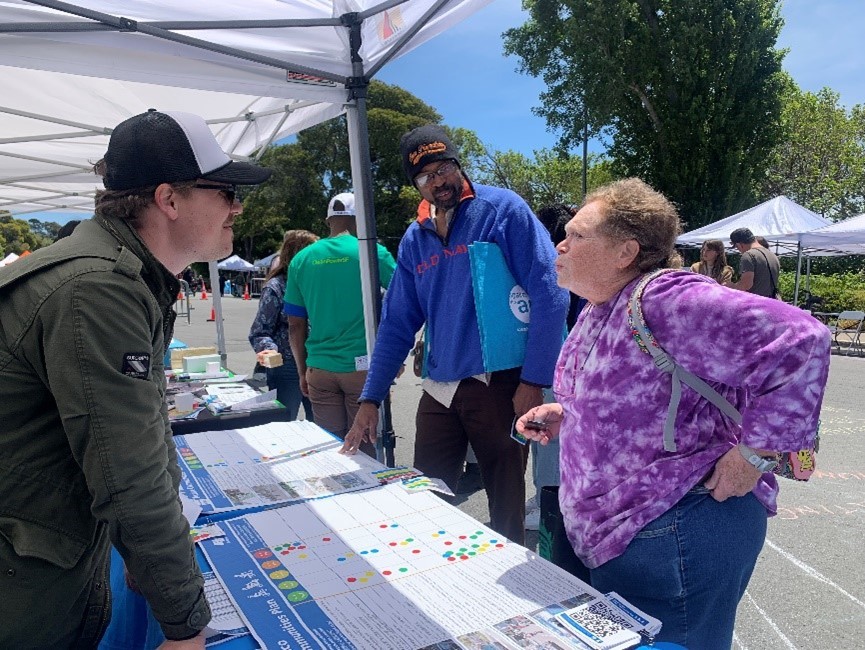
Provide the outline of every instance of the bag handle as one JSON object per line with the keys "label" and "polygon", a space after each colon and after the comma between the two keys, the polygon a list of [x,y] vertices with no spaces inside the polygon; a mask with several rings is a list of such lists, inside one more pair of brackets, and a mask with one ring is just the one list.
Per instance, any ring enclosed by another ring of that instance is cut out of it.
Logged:
{"label": "bag handle", "polygon": [[661,370],[671,375],[672,392],[664,427],[664,450],[670,452],[678,451],[675,441],[675,421],[681,397],[682,381],[714,405],[737,425],[741,425],[742,417],[736,408],[703,380],[683,368],[660,346],[646,323],[642,309],[642,295],[647,285],[656,278],[675,269],[661,269],[645,274],[639,281],[631,295],[628,306],[628,317],[631,330],[635,340],[643,351],[651,355],[656,366]]}

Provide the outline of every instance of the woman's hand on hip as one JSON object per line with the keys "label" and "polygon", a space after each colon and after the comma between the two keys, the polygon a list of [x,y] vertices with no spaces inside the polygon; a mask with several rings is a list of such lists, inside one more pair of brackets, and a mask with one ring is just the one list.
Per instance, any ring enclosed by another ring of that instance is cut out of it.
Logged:
{"label": "woman's hand on hip", "polygon": [[722,502],[731,497],[739,497],[744,496],[753,490],[762,475],[760,471],[748,462],[737,447],[733,447],[729,451],[719,458],[709,478],[704,484],[716,501]]}

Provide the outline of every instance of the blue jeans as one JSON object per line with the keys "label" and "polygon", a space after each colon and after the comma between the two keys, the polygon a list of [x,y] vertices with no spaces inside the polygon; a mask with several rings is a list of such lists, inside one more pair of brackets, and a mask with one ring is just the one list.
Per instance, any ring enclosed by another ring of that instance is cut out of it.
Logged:
{"label": "blue jeans", "polygon": [[656,640],[677,643],[693,650],[730,650],[737,606],[747,586],[766,536],[767,512],[753,494],[731,498],[719,503],[701,485],[693,489],[674,506],[639,532],[623,554],[591,571],[591,584],[602,592],[616,591],[639,608],[661,620],[664,624]]}
{"label": "blue jeans", "polygon": [[297,367],[292,357],[285,357],[283,365],[276,368],[266,368],[268,390],[277,389],[277,398],[286,408],[286,420],[293,420],[297,419],[300,405],[303,404],[307,421],[314,422],[312,406],[308,398],[304,397],[301,392]]}

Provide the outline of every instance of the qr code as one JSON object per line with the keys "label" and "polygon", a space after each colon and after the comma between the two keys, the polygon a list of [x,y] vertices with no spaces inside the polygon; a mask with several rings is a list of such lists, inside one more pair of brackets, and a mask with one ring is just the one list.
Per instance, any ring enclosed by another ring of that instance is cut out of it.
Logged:
{"label": "qr code", "polygon": [[570,614],[573,618],[590,632],[601,638],[612,636],[620,632],[631,628],[629,621],[620,615],[606,603],[602,601],[597,601]]}

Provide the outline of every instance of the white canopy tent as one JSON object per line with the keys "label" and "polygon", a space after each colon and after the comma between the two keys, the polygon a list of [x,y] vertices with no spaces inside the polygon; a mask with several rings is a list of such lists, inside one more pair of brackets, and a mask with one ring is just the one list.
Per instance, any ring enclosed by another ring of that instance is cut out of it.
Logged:
{"label": "white canopy tent", "polygon": [[217,268],[220,270],[250,272],[254,271],[256,267],[252,264],[241,258],[237,255],[233,255],[217,263]]}
{"label": "white canopy tent", "polygon": [[739,228],[748,228],[756,235],[765,237],[770,243],[778,245],[778,254],[796,254],[797,243],[784,239],[793,235],[814,230],[830,224],[831,222],[801,206],[784,196],[780,196],[721,220],[683,234],[677,238],[677,244],[685,246],[701,246],[703,242],[714,239],[721,240],[728,246],[730,233]]}
{"label": "white canopy tent", "polygon": [[[378,309],[376,235],[372,196],[366,116],[366,89],[370,79],[390,60],[413,49],[488,4],[491,0],[259,0],[240,4],[223,0],[176,2],[172,0],[82,0],[76,4],[47,0],[9,0],[0,4],[0,69],[5,86],[0,108],[0,207],[16,214],[48,210],[92,211],[92,195],[100,183],[88,170],[104,153],[112,127],[124,119],[150,108],[184,110],[201,114],[211,124],[223,148],[240,160],[276,140],[342,113],[347,114],[361,253],[368,349],[372,352]],[[219,340],[223,340],[220,317],[217,321]]]}
{"label": "white canopy tent", "polygon": [[[89,211],[98,181],[88,173],[90,166],[104,154],[111,128],[124,119],[149,108],[184,110],[202,115],[211,124],[223,148],[240,160],[276,140],[345,112],[347,117],[352,175],[358,216],[363,298],[369,354],[373,351],[380,302],[366,109],[367,84],[381,67],[469,16],[492,0],[251,0],[240,4],[223,0],[80,0],[75,4],[53,0],[7,0],[0,4],[0,72],[4,81],[0,112],[0,208],[17,214],[54,209]],[[225,354],[219,291],[213,291],[218,342]],[[211,277],[217,276],[212,262]]]}

